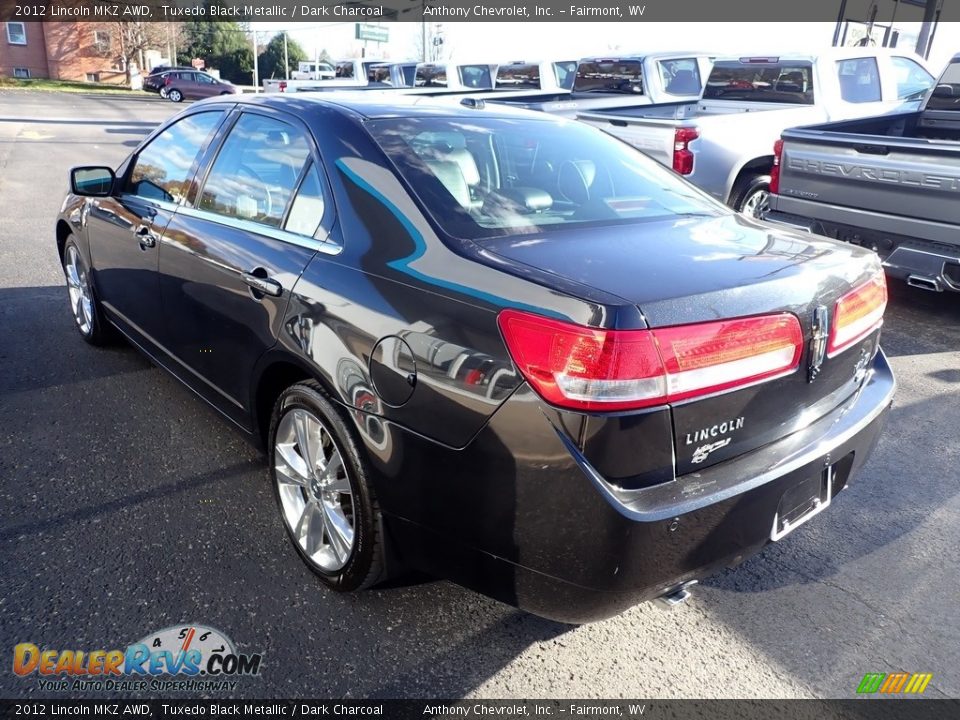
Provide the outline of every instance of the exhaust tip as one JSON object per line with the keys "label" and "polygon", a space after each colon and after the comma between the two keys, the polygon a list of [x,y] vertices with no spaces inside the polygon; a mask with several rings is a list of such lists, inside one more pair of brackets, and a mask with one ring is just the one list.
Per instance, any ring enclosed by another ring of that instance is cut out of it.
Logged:
{"label": "exhaust tip", "polygon": [[933,292],[942,292],[943,290],[938,279],[926,276],[914,275],[909,275],[907,279],[907,284],[912,287]]}
{"label": "exhaust tip", "polygon": [[689,588],[698,583],[698,580],[691,580],[674,587],[653,600],[654,604],[663,609],[671,609],[684,604],[691,596]]}

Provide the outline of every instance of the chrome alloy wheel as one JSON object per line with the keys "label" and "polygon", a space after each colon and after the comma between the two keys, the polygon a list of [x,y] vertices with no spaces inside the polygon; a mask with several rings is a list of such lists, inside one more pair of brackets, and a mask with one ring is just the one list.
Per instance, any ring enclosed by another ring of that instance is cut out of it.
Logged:
{"label": "chrome alloy wheel", "polygon": [[64,260],[64,268],[68,289],[70,304],[76,321],[81,332],[85,336],[89,336],[93,330],[93,304],[88,275],[78,251],[73,245],[68,245]]}
{"label": "chrome alloy wheel", "polygon": [[329,430],[317,416],[302,408],[293,408],[282,417],[277,428],[275,443],[275,474],[283,518],[306,557],[325,573],[337,573],[347,564],[354,548],[355,538],[355,509],[353,492],[341,454]]}
{"label": "chrome alloy wheel", "polygon": [[759,219],[763,219],[764,214],[769,210],[769,206],[770,194],[768,189],[762,188],[755,191],[744,200],[741,212],[749,217]]}

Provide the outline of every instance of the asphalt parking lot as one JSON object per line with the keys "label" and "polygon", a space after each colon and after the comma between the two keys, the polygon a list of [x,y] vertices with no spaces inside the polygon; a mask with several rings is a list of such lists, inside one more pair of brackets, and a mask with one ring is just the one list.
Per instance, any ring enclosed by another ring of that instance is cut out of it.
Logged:
{"label": "asphalt parking lot", "polygon": [[21,679],[10,671],[11,648],[21,641],[58,649],[123,647],[156,630],[188,621],[224,630],[242,651],[264,653],[263,673],[240,683],[231,695],[250,697],[851,697],[865,672],[933,672],[927,697],[960,697],[960,555],[960,295],[932,295],[894,284],[882,343],[897,373],[900,387],[886,432],[867,468],[827,512],[745,564],[703,583],[686,606],[670,612],[644,605],[606,622],[574,628],[531,617],[443,581],[421,581],[347,597],[326,593],[289,546],[272,498],[263,458],[211,410],[128,346],[99,350],[82,343],[73,326],[52,232],[72,164],[118,164],[148,131],[178,107],[151,96],[117,98],[0,90],[0,420],[0,697],[44,696],[35,678]]}

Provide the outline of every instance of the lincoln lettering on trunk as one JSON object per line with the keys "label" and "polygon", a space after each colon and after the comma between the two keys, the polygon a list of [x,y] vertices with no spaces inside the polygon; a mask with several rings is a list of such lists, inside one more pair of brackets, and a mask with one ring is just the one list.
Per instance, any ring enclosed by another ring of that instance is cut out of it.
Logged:
{"label": "lincoln lettering on trunk", "polygon": [[709,427],[686,434],[685,444],[690,445],[721,436],[743,428],[745,419],[741,416]]}

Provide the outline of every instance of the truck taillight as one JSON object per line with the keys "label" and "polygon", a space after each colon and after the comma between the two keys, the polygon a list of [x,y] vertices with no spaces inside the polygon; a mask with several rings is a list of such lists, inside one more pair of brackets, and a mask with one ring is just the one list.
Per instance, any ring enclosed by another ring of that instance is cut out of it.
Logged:
{"label": "truck taillight", "polygon": [[693,172],[694,160],[694,156],[692,152],[689,148],[689,143],[698,138],[700,134],[698,128],[684,127],[678,127],[675,131],[673,159],[672,166],[675,171],[682,175],[688,175]]}
{"label": "truck taillight", "polygon": [[287,82],[285,81],[280,81],[278,85],[279,91],[280,92],[285,92],[287,88]]}
{"label": "truck taillight", "polygon": [[798,368],[804,342],[798,318],[787,313],[665,328],[638,330],[611,330],[587,327],[515,310],[503,310],[497,319],[511,357],[526,380],[543,399],[558,407],[582,411],[627,410],[655,406],[729,390],[789,374]]}
{"label": "truck taillight", "polygon": [[884,273],[880,271],[868,281],[855,288],[840,298],[836,303],[832,328],[829,337],[827,351],[828,357],[833,357],[865,338],[881,326],[887,302],[887,287]]}
{"label": "truck taillight", "polygon": [[778,194],[779,190],[780,175],[782,155],[783,145],[783,140],[779,139],[775,141],[773,148],[774,155],[773,162],[770,174],[769,192],[772,194]]}

